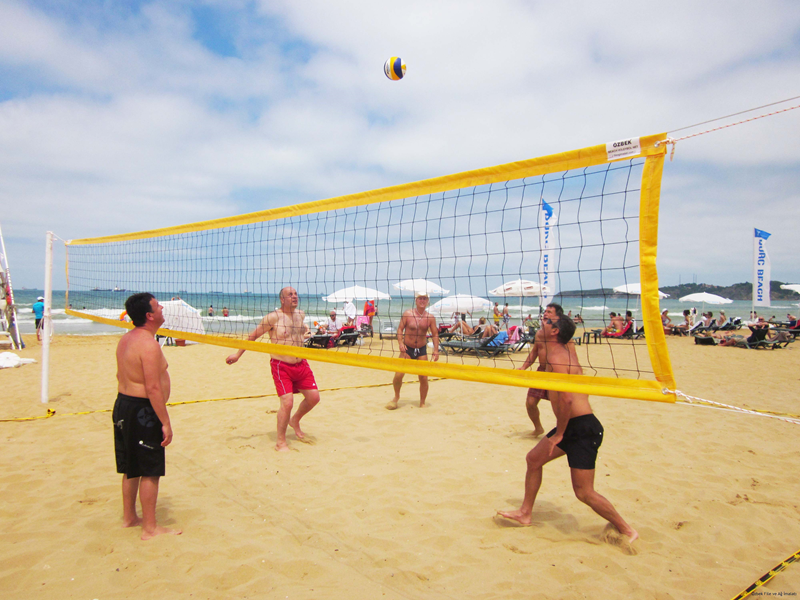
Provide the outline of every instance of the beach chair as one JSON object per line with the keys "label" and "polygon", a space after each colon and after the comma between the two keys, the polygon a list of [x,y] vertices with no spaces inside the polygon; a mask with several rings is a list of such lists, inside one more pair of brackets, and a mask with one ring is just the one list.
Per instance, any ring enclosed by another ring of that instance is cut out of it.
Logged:
{"label": "beach chair", "polygon": [[499,334],[496,335],[479,340],[449,340],[445,342],[440,342],[440,351],[444,354],[452,353],[455,354],[463,354],[471,351],[476,353],[489,345]]}
{"label": "beach chair", "polygon": [[696,334],[692,336],[696,345],[708,345],[715,346],[719,344],[719,339],[709,336]]}
{"label": "beach chair", "polygon": [[633,336],[632,322],[628,322],[622,330],[618,332],[614,333],[609,333],[601,334],[603,338],[615,339],[622,339],[626,338],[631,339]]}
{"label": "beach chair", "polygon": [[334,346],[354,346],[360,337],[360,333],[354,327],[345,327],[341,328],[340,333],[334,342]]}
{"label": "beach chair", "polygon": [[332,339],[335,337],[330,334],[319,334],[317,335],[313,335],[306,339],[303,346],[310,348],[316,347],[323,348],[328,348]]}

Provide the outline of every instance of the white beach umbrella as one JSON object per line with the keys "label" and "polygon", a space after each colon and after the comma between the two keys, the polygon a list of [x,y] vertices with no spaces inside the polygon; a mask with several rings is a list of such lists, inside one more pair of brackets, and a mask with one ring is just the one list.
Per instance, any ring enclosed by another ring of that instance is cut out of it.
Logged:
{"label": "white beach umbrella", "polygon": [[489,295],[508,297],[531,297],[540,296],[544,293],[549,293],[547,286],[542,286],[537,282],[526,280],[515,280],[505,283],[499,287],[489,291]]}
{"label": "white beach umbrella", "polygon": [[487,312],[491,310],[493,303],[488,300],[476,296],[458,294],[460,295],[449,296],[437,302],[430,308],[430,312],[441,315],[445,315],[456,312],[463,312],[476,313]]}
{"label": "white beach umbrella", "polygon": [[540,297],[543,295],[549,295],[550,291],[548,287],[541,285],[537,282],[519,279],[507,282],[501,286],[489,291],[489,294],[493,296],[510,297],[516,297],[520,298],[519,309],[521,321],[524,316],[524,311],[522,305],[522,297]]}
{"label": "white beach umbrella", "polygon": [[161,301],[160,303],[163,307],[163,315],[165,320],[163,328],[177,331],[200,334],[205,334],[204,327],[200,311],[182,300]]}
{"label": "white beach umbrella", "polygon": [[733,302],[733,300],[705,292],[701,292],[688,295],[680,298],[679,301],[684,302],[700,302],[714,305],[729,304]]}
{"label": "white beach umbrella", "polygon": [[781,289],[791,290],[795,292],[800,293],[800,284],[783,284],[782,286],[781,284]]}
{"label": "white beach umbrella", "polygon": [[680,298],[679,301],[684,302],[702,302],[703,306],[702,309],[704,312],[704,306],[706,303],[714,305],[718,305],[729,304],[733,302],[733,300],[705,292],[701,292],[688,295]]}
{"label": "white beach umbrella", "polygon": [[386,300],[391,299],[391,295],[373,289],[357,285],[341,289],[327,296],[322,297],[325,301],[337,303],[354,300]]}
{"label": "white beach umbrella", "polygon": [[[614,292],[632,295],[641,295],[641,283],[631,283],[629,284],[621,285],[614,288],[613,289]],[[664,293],[658,290],[659,299],[663,299],[669,297],[669,294]]]}
{"label": "white beach umbrella", "polygon": [[435,283],[424,279],[409,279],[393,284],[393,287],[401,291],[418,292],[424,292],[429,295],[439,295],[443,296],[449,293],[449,290],[444,289]]}

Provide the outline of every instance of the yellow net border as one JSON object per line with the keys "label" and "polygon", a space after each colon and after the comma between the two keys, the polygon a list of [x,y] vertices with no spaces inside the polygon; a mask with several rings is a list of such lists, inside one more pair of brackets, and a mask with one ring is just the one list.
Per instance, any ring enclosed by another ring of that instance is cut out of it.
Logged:
{"label": "yellow net border", "polygon": [[[676,389],[659,312],[656,263],[660,185],[666,148],[664,133],[639,138],[641,152],[635,158],[645,158],[640,199],[640,265],[643,319],[649,355],[657,380],[638,380],[623,378],[569,375],[457,364],[450,364],[366,355],[353,352],[294,347],[224,337],[166,330],[159,330],[161,335],[232,348],[294,356],[311,360],[414,374],[506,385],[655,401],[675,402],[675,395],[664,390]],[[609,163],[606,144],[385,188],[296,205],[172,227],[103,237],[69,240],[67,246],[111,243],[196,232],[280,219],[419,196],[600,165]],[[132,328],[131,324],[67,309],[67,314],[118,327]],[[69,267],[67,259],[67,278],[69,282]]]}

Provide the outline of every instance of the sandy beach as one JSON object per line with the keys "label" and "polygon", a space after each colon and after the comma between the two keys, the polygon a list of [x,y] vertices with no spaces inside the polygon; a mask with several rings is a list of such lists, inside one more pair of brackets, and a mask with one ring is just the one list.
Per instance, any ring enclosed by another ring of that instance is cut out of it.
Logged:
{"label": "sandy beach", "polygon": [[[800,547],[799,426],[770,418],[699,406],[592,397],[592,406],[607,431],[596,469],[596,486],[640,534],[633,557],[599,539],[606,523],[573,496],[565,458],[547,465],[531,528],[514,527],[494,516],[497,510],[517,508],[522,500],[526,453],[535,444],[524,406],[525,390],[448,380],[432,381],[427,408],[418,409],[418,386],[408,376],[398,411],[383,409],[392,395],[390,373],[312,362],[323,401],[302,423],[311,443],[301,443],[289,432],[290,453],[274,453],[277,400],[266,355],[249,352],[233,367],[224,364],[228,349],[205,345],[165,348],[173,385],[172,403],[208,400],[169,407],[175,436],[167,452],[167,474],[161,483],[157,515],[161,524],[183,528],[184,534],[141,542],[139,530],[121,528],[120,477],[115,471],[110,410],[116,394],[114,336],[56,336],[51,349],[50,404],[40,403],[40,364],[0,371],[4,394],[0,419],[42,416],[50,407],[56,416],[40,420],[2,422],[0,584],[3,599],[58,598],[287,598],[310,599],[373,598],[399,599],[628,598],[687,599],[731,598]],[[695,346],[691,338],[668,339],[679,389],[692,395],[745,408],[797,414],[799,344],[775,351]],[[800,564],[793,564],[753,595],[759,597],[800,593]],[[41,359],[41,346],[30,335],[20,356]],[[543,423],[548,429],[556,424],[548,403],[543,403]]]}

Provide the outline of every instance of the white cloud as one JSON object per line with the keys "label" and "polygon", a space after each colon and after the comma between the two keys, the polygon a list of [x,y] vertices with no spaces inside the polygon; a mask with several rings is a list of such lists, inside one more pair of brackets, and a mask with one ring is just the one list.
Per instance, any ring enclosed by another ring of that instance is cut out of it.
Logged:
{"label": "white cloud", "polygon": [[[219,57],[195,39],[190,5],[154,2],[110,20],[75,19],[15,1],[0,3],[0,68],[13,75],[0,90],[0,202],[4,207],[3,226],[15,268],[16,285],[40,286],[42,270],[37,248],[47,228],[64,237],[82,237],[159,227],[260,209],[299,199],[311,200],[532,157],[683,126],[798,94],[800,11],[793,2],[674,2],[667,5],[521,2],[372,2],[274,2],[261,2],[256,16],[246,4],[207,3],[227,12],[238,28],[232,36],[241,57]],[[665,168],[660,264],[663,282],[697,271],[699,279],[721,283],[749,278],[750,231],[757,216],[777,222],[772,242],[774,277],[800,280],[790,241],[795,233],[782,216],[797,217],[798,161],[799,110],[678,143],[675,162]],[[384,60],[398,54],[409,64],[406,79],[391,83],[381,74]]]}

